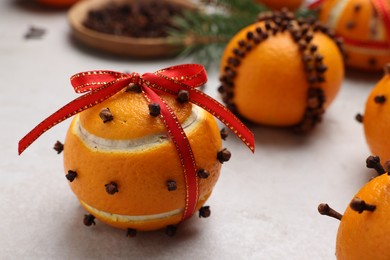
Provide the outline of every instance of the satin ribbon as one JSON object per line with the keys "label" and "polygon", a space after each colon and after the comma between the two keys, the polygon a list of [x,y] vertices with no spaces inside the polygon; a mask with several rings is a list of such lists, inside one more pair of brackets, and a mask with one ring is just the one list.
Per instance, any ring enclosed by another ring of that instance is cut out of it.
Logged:
{"label": "satin ribbon", "polygon": [[196,64],[185,64],[166,68],[155,72],[142,74],[134,73],[129,74],[105,70],[82,72],[71,77],[71,83],[76,93],[86,93],[61,108],[41,122],[19,141],[18,151],[19,155],[41,135],[52,127],[70,117],[104,101],[132,83],[140,86],[143,94],[149,103],[156,103],[160,105],[160,117],[164,124],[170,137],[176,148],[184,174],[186,187],[186,203],[182,218],[184,220],[188,218],[195,212],[199,196],[198,191],[197,168],[195,160],[190,144],[186,135],[173,110],[157,95],[160,91],[177,97],[179,90],[185,90],[189,92],[189,102],[199,106],[207,111],[217,118],[222,122],[247,145],[247,146],[253,153],[255,145],[253,133],[234,115],[230,111],[217,101],[196,88],[205,84],[207,80],[207,75],[203,66]]}
{"label": "satin ribbon", "polygon": [[372,49],[388,50],[389,48],[389,43],[386,41],[362,41],[349,38],[338,35],[335,36],[342,38],[344,43],[346,46],[348,45],[356,47]]}
{"label": "satin ribbon", "polygon": [[387,37],[387,44],[389,48],[390,46],[390,8],[389,4],[387,0],[371,0],[372,3],[376,11],[379,15],[385,28]]}

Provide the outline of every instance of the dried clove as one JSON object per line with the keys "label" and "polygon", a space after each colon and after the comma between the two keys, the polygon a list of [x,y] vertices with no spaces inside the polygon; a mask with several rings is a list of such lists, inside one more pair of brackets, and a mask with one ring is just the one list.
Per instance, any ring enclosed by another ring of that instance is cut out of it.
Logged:
{"label": "dried clove", "polygon": [[326,65],[322,64],[318,64],[320,65],[317,65],[316,70],[318,73],[323,73],[328,69]]}
{"label": "dried clove", "polygon": [[77,173],[76,171],[68,170],[68,172],[65,176],[69,182],[73,182],[76,177],[77,177]]}
{"label": "dried clove", "polygon": [[229,151],[225,148],[223,149],[217,153],[217,158],[220,163],[222,163],[230,160],[231,156],[231,155],[230,151]]}
{"label": "dried clove", "polygon": [[118,192],[119,192],[117,183],[113,182],[109,182],[111,183],[105,184],[105,189],[108,194],[113,195]]}
{"label": "dried clove", "polygon": [[148,106],[149,110],[149,114],[154,117],[156,117],[160,115],[160,109],[161,109],[159,104],[157,103],[150,103]]}
{"label": "dried clove", "polygon": [[113,116],[109,108],[105,108],[100,111],[99,116],[103,121],[103,123],[105,123],[109,122],[113,120]]}
{"label": "dried clove", "polygon": [[178,92],[177,101],[180,103],[187,103],[189,100],[189,92],[186,90],[181,90]]}
{"label": "dried clove", "polygon": [[330,207],[329,206],[329,205],[325,203],[320,203],[318,207],[318,212],[322,215],[326,215],[337,219],[340,220],[342,219],[342,215],[341,214]]}
{"label": "dried clove", "polygon": [[207,218],[211,215],[211,211],[209,206],[204,206],[200,208],[199,211],[199,218]]}
{"label": "dried clove", "polygon": [[364,116],[362,114],[358,113],[358,115],[357,113],[355,117],[356,121],[357,121],[361,123],[363,122],[364,118]]}
{"label": "dried clove", "polygon": [[354,7],[354,12],[359,12],[361,9],[363,7],[359,4],[355,4]]}
{"label": "dried clove", "polygon": [[316,54],[315,56],[315,60],[316,62],[320,62],[323,61],[324,57],[320,54]]}
{"label": "dried clove", "polygon": [[313,45],[311,45],[310,48],[310,52],[313,53],[317,51],[318,47],[319,46]]}
{"label": "dried clove", "polygon": [[246,42],[244,40],[240,40],[239,42],[238,40],[238,44],[241,48],[242,47],[246,46]]}
{"label": "dried clove", "polygon": [[176,181],[172,180],[168,180],[166,183],[168,191],[174,191],[178,188],[177,187]]}
{"label": "dried clove", "polygon": [[25,39],[38,39],[42,38],[42,37],[46,32],[46,30],[44,29],[32,26],[28,29],[28,31],[24,36]]}
{"label": "dried clove", "polygon": [[197,172],[197,176],[202,179],[207,179],[210,175],[210,174],[207,170],[203,169],[199,169]]}
{"label": "dried clove", "polygon": [[224,140],[226,140],[228,136],[229,132],[227,128],[225,127],[221,129],[220,132],[221,138]]}
{"label": "dried clove", "polygon": [[370,58],[368,61],[369,65],[372,66],[376,66],[377,64],[377,60],[374,58]]}
{"label": "dried clove", "polygon": [[378,95],[374,97],[374,102],[377,104],[382,104],[386,102],[386,97],[383,95]]}
{"label": "dried clove", "polygon": [[126,236],[132,238],[136,236],[137,232],[137,231],[136,229],[128,228],[126,234]]}
{"label": "dried clove", "polygon": [[249,40],[253,39],[254,35],[254,33],[250,31],[249,31],[246,36],[248,40]]}
{"label": "dried clove", "polygon": [[170,237],[176,236],[175,235],[177,231],[177,227],[173,225],[168,225],[166,228],[165,232],[167,236],[168,235]]}
{"label": "dried clove", "polygon": [[350,30],[356,27],[356,23],[353,21],[348,21],[345,26],[346,26],[347,29]]}
{"label": "dried clove", "polygon": [[88,214],[84,215],[83,221],[84,225],[88,226],[95,225],[96,225],[95,221],[95,217],[91,214]]}
{"label": "dried clove", "polygon": [[140,93],[142,92],[142,90],[141,86],[138,85],[133,83],[130,83],[126,89],[125,91],[127,92],[131,92]]}
{"label": "dried clove", "polygon": [[228,63],[234,67],[236,67],[240,65],[240,63],[239,59],[231,57],[228,58]]}
{"label": "dried clove", "polygon": [[119,3],[109,3],[106,5],[89,11],[83,23],[84,26],[93,30],[108,34],[139,38],[148,38],[167,37],[169,33],[169,30],[178,29],[171,17],[183,17],[185,9],[179,5],[169,1],[127,1]]}
{"label": "dried clove", "polygon": [[375,169],[377,171],[378,175],[380,175],[386,172],[382,165],[381,165],[379,156],[369,156],[366,160],[366,167],[369,168]]}
{"label": "dried clove", "polygon": [[56,153],[59,154],[63,151],[64,147],[64,146],[60,141],[56,141],[56,142],[53,147],[54,150],[58,152]]}
{"label": "dried clove", "polygon": [[374,205],[368,204],[363,200],[357,197],[356,197],[351,201],[350,205],[351,209],[359,213],[360,214],[364,211],[369,211],[373,212],[376,208],[376,206]]}

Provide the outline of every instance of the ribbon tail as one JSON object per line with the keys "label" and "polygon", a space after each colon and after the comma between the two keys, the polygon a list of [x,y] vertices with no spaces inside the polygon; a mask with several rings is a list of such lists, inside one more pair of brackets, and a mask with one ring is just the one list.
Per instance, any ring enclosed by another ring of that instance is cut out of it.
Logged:
{"label": "ribbon tail", "polygon": [[45,132],[56,125],[70,117],[99,103],[105,100],[119,91],[125,86],[130,83],[130,79],[123,80],[119,79],[110,83],[101,88],[97,91],[90,92],[72,101],[58,110],[54,113],[45,119],[34,128],[25,136],[19,141],[18,146],[18,151],[19,155],[28,147],[40,136]]}
{"label": "ribbon tail", "polygon": [[183,214],[182,219],[183,220],[187,219],[192,216],[196,209],[199,196],[198,187],[197,168],[194,156],[188,139],[180,123],[172,110],[153,90],[147,87],[143,87],[144,93],[146,99],[150,102],[158,103],[160,106],[160,116],[175,146],[179,156],[184,175],[186,187],[186,203]]}
{"label": "ribbon tail", "polygon": [[240,139],[254,154],[255,148],[254,135],[234,114],[219,102],[202,92],[196,89],[190,90],[190,102],[191,102],[201,107],[217,118],[223,123]]}

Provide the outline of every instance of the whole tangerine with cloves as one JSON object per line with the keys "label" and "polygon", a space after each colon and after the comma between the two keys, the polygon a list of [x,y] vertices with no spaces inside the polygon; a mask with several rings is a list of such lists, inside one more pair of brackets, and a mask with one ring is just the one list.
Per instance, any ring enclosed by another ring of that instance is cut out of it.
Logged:
{"label": "whole tangerine with cloves", "polygon": [[277,0],[279,1],[271,0],[255,0],[258,2],[274,10],[280,10],[284,8],[288,8],[290,10],[295,10],[302,6],[304,0]]}
{"label": "whole tangerine with cloves", "polygon": [[[123,91],[108,100],[81,113],[74,118],[66,137],[64,145],[64,167],[71,188],[84,208],[96,218],[115,227],[143,231],[159,229],[178,224],[181,220],[185,204],[186,184],[174,144],[170,140],[159,117],[151,116],[147,102],[142,94],[132,91]],[[221,163],[229,158],[228,150],[222,150],[221,136],[214,118],[204,110],[193,106],[189,103],[179,103],[174,97],[164,96],[164,100],[172,107],[187,134],[198,166],[199,198],[196,208],[200,209],[210,195],[220,173]]]}
{"label": "whole tangerine with cloves", "polygon": [[389,43],[390,37],[390,2],[386,0],[347,0],[343,1],[331,0],[324,0],[321,5],[319,19],[333,30],[339,36],[343,38],[345,44],[346,60],[346,65],[349,67],[369,71],[380,71],[386,63],[390,62],[390,47]]}
{"label": "whole tangerine with cloves", "polygon": [[222,56],[220,68],[220,76],[221,85],[218,90],[222,94],[222,99],[233,112],[244,118],[257,124],[282,127],[291,127],[298,131],[306,132],[310,130],[320,121],[325,110],[332,102],[340,89],[344,74],[342,43],[333,36],[326,27],[312,19],[296,19],[291,12],[284,10],[260,15],[257,22],[241,30],[229,42]]}
{"label": "whole tangerine with cloves", "polygon": [[389,148],[390,144],[389,136],[390,130],[390,121],[389,117],[390,111],[390,106],[389,102],[390,96],[390,65],[386,65],[384,70],[385,70],[384,76],[382,78],[374,87],[367,98],[365,106],[365,110],[363,115],[358,114],[357,119],[363,123],[365,137],[368,145],[372,153],[379,156],[385,160],[390,160],[390,152]]}
{"label": "whole tangerine with cloves", "polygon": [[340,220],[336,242],[336,255],[338,260],[385,260],[390,259],[390,246],[388,242],[390,239],[390,226],[389,222],[390,208],[390,197],[389,193],[390,187],[390,180],[389,171],[390,161],[386,162],[382,167],[378,156],[371,156],[366,159],[367,167],[375,169],[379,175],[372,179],[359,190],[349,204],[343,215],[334,210],[325,203],[319,205],[318,209],[321,214],[330,216]]}
{"label": "whole tangerine with cloves", "polygon": [[77,93],[87,93],[62,107],[31,130],[19,143],[19,155],[43,133],[65,119],[75,115],[69,128],[64,144],[58,141],[53,148],[59,153],[63,152],[65,175],[73,192],[87,212],[83,221],[87,227],[96,224],[95,219],[115,227],[127,230],[127,235],[131,237],[138,231],[147,231],[165,228],[168,235],[174,235],[178,224],[198,212],[199,217],[210,217],[210,206],[204,206],[219,177],[222,164],[230,159],[231,153],[226,148],[222,148],[222,140],[227,137],[228,129],[224,128],[220,131],[214,118],[214,115],[239,137],[253,153],[254,149],[254,136],[237,117],[221,104],[195,88],[204,84],[208,80],[203,66],[196,64],[183,64],[144,74],[107,71],[89,71],[76,74],[70,80]]}

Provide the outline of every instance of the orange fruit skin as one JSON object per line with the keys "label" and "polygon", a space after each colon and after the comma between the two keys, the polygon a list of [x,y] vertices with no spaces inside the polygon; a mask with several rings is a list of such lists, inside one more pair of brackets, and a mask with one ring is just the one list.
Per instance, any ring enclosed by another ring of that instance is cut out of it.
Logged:
{"label": "orange fruit skin", "polygon": [[[380,18],[376,16],[374,8],[370,0],[350,0],[346,1],[328,0],[322,6],[319,19],[330,27],[335,33],[341,37],[355,41],[361,41],[365,42],[369,41],[380,42],[387,42],[388,40],[384,26]],[[346,40],[344,44],[345,50],[347,56],[346,63],[347,67],[370,71],[376,71],[381,70],[386,63],[390,62],[390,47],[380,49],[376,47],[358,46],[354,43],[350,43]],[[360,6],[359,12],[355,10],[356,4]],[[346,3],[339,10],[338,8],[342,2]],[[373,28],[378,31],[373,35]],[[349,27],[352,21],[353,25],[353,28]]]}
{"label": "orange fruit skin", "polygon": [[374,102],[375,97],[379,95],[383,95],[389,99],[390,95],[389,86],[390,88],[390,76],[386,74],[376,85],[372,90],[367,99],[365,109],[363,123],[365,136],[369,147],[373,154],[378,155],[382,160],[386,161],[390,159],[390,137],[390,109],[389,100],[382,104],[378,104]]}
{"label": "orange fruit skin", "polygon": [[62,8],[71,6],[72,5],[78,1],[80,0],[38,0],[39,3],[44,4],[50,6]]}
{"label": "orange fruit skin", "polygon": [[279,10],[283,8],[287,8],[291,10],[293,10],[297,9],[302,5],[304,1],[302,0],[277,0],[279,1],[271,0],[257,0],[257,2],[258,2],[265,5],[270,8],[275,10]]}
{"label": "orange fruit skin", "polygon": [[[103,138],[116,140],[138,138],[148,135],[159,133],[165,131],[165,127],[159,117],[152,117],[148,115],[147,105],[143,96],[137,93],[128,92],[125,94],[119,95],[115,95],[109,99],[102,103],[98,104],[91,109],[88,109],[83,112],[80,117],[81,123],[86,129],[90,133]],[[178,119],[181,124],[191,113],[191,103],[180,103],[175,101],[175,97],[164,95],[164,98],[169,104],[175,112]],[[115,120],[111,121],[110,124],[102,124],[102,121],[99,116],[99,111],[107,107],[116,112]]]}
{"label": "orange fruit skin", "polygon": [[[175,146],[171,141],[167,140],[145,147],[137,149],[104,150],[100,147],[89,147],[77,134],[78,122],[91,134],[111,140],[121,140],[134,139],[151,135],[165,133],[161,119],[150,117],[147,102],[141,94],[121,92],[112,98],[81,113],[74,118],[68,131],[65,142],[64,157],[65,174],[70,170],[77,171],[77,177],[73,182],[69,182],[71,188],[80,201],[84,208],[101,221],[118,228],[131,228],[143,231],[159,229],[169,225],[175,225],[181,221],[182,213],[158,219],[135,221],[122,221],[102,215],[97,214],[87,205],[104,212],[128,216],[144,216],[167,213],[171,211],[184,209],[186,197],[186,186],[182,168]],[[198,115],[201,119],[195,122],[186,132],[193,151],[198,168],[206,169],[211,175],[206,179],[198,178],[199,188],[199,194],[198,209],[205,203],[218,179],[221,165],[216,156],[222,145],[219,130],[213,116],[201,109]],[[176,102],[174,98],[162,95],[165,101],[173,107],[182,121],[188,116],[192,108],[190,104],[181,105]],[[103,123],[98,114],[103,107],[109,107],[114,117],[114,121]],[[104,185],[111,182],[117,183],[119,192],[111,195],[106,192]],[[166,184],[167,180],[176,180],[177,190],[168,191]]]}
{"label": "orange fruit skin", "polygon": [[365,211],[360,214],[348,207],[342,217],[338,231],[336,245],[336,255],[338,260],[386,260],[390,259],[390,218],[390,179],[389,175],[385,173],[369,181],[355,196],[363,200],[369,204],[376,205],[376,208],[373,212]]}
{"label": "orange fruit skin", "polygon": [[[301,54],[296,44],[288,32],[283,32],[269,38],[252,49],[237,68],[237,75],[234,79],[235,84],[233,101],[237,107],[239,114],[255,123],[274,126],[293,126],[301,121],[307,105],[307,97],[308,85]],[[325,93],[326,101],[323,108],[328,107],[337,95],[344,77],[344,66],[342,56],[335,43],[328,36],[316,31],[312,42],[318,46],[319,53],[324,56],[324,63],[328,68],[324,75],[326,80],[321,86]],[[220,73],[223,73],[223,69],[228,63],[228,59],[236,45],[238,41],[245,39],[248,31],[252,31],[257,27],[264,28],[264,23],[260,22],[246,27],[234,36],[227,46],[222,57]]]}

